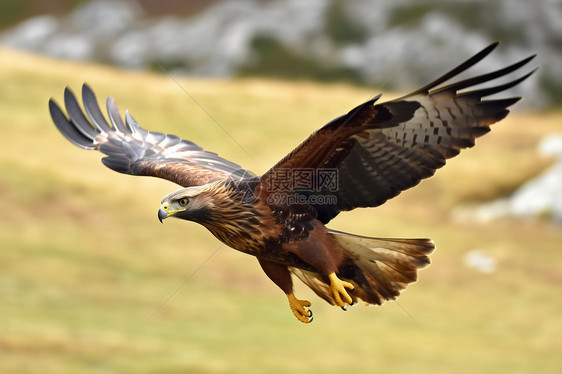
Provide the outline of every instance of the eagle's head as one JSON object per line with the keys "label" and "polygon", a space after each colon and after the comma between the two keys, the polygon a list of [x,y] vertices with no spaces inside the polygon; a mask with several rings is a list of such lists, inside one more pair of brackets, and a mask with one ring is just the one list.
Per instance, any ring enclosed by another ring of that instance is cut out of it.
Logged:
{"label": "eagle's head", "polygon": [[158,219],[162,222],[164,218],[172,217],[203,223],[211,219],[212,214],[215,207],[216,183],[211,183],[200,186],[196,186],[179,189],[169,194],[162,199],[160,208],[158,212]]}
{"label": "eagle's head", "polygon": [[254,205],[256,201],[253,197],[252,189],[241,188],[241,184],[230,181],[217,181],[200,186],[183,188],[171,193],[163,198],[158,213],[158,219],[162,222],[164,218],[173,217],[193,221],[203,225],[208,229],[220,240],[236,248],[236,244],[232,241],[244,236],[240,233],[255,232],[259,225],[260,213],[256,210]]}

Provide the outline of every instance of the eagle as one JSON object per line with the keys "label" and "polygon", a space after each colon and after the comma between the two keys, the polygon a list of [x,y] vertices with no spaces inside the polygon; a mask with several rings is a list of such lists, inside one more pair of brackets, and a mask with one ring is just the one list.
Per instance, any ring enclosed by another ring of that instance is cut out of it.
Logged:
{"label": "eagle", "polygon": [[82,87],[83,112],[73,91],[67,87],[64,92],[66,115],[51,97],[49,101],[50,115],[59,131],[71,142],[84,149],[98,150],[105,155],[101,163],[118,173],[167,179],[183,187],[163,197],[157,214],[160,221],[172,217],[201,224],[223,243],[239,251],[256,257],[264,272],[286,295],[290,309],[299,321],[309,324],[312,320],[311,302],[296,297],[293,288],[293,276],[299,279],[327,302],[344,310],[361,300],[368,304],[379,305],[396,298],[407,285],[417,280],[417,272],[428,265],[435,246],[433,240],[366,237],[329,229],[325,226],[341,212],[363,207],[376,207],[433,174],[462,149],[474,146],[476,138],[490,132],[490,126],[504,118],[520,97],[500,98],[485,98],[513,87],[529,77],[536,69],[517,78],[483,87],[478,86],[517,71],[533,59],[535,54],[501,69],[452,83],[448,82],[483,59],[498,46],[497,41],[430,83],[400,98],[379,103],[381,94],[365,102],[321,127],[261,176],[257,176],[240,166],[177,136],[143,129],[127,111],[123,119],[113,97],[106,98],[107,118],[101,111],[94,93],[86,83]]}

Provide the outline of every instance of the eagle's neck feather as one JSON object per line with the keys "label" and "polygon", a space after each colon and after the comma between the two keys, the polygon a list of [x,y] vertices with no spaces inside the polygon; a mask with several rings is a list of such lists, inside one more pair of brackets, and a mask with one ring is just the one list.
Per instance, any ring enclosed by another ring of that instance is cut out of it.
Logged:
{"label": "eagle's neck feather", "polygon": [[262,241],[260,228],[262,215],[257,208],[258,201],[254,196],[252,190],[245,186],[232,182],[216,183],[206,191],[206,198],[208,198],[208,203],[209,211],[205,218],[199,222],[204,226],[216,237],[224,243],[234,248],[246,252],[253,250],[247,246],[253,246]]}

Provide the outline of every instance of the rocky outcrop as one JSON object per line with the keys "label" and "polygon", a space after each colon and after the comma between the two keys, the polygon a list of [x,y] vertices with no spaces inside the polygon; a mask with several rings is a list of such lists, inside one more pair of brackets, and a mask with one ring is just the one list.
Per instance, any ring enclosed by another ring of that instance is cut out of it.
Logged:
{"label": "rocky outcrop", "polygon": [[326,69],[330,74],[321,75],[322,79],[337,79],[353,77],[357,81],[393,89],[405,89],[427,82],[460,60],[471,55],[496,39],[507,41],[502,48],[476,67],[476,73],[506,64],[531,53],[538,52],[542,79],[530,79],[518,88],[517,95],[525,91],[526,105],[546,105],[549,99],[560,100],[556,92],[562,91],[562,66],[559,62],[559,47],[562,43],[562,8],[556,0],[493,2],[477,0],[451,1],[437,0],[420,2],[412,0],[356,0],[352,1],[330,0],[286,0],[282,1],[226,0],[211,5],[195,16],[186,19],[173,16],[153,17],[131,1],[94,0],[83,5],[64,17],[42,16],[30,19],[0,35],[0,44],[65,59],[102,61],[129,68],[154,68],[158,61],[174,72],[206,76],[228,77],[236,75],[259,62],[264,53],[273,53],[271,59],[281,59],[280,65],[305,62],[311,71]]}

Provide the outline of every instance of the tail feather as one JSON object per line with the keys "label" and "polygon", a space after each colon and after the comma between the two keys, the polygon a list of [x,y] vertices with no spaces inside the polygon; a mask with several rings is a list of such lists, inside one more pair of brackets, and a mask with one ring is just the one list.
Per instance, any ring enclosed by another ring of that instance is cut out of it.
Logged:
{"label": "tail feather", "polygon": [[[374,238],[361,236],[330,230],[329,232],[345,251],[349,258],[339,269],[339,277],[351,283],[356,287],[350,294],[354,302],[359,299],[371,304],[380,305],[386,301],[395,299],[407,285],[417,280],[417,272],[430,264],[429,256],[435,249],[434,243],[429,239],[404,239]],[[317,294],[331,304],[335,304],[329,288],[329,282],[322,274],[298,269],[291,269],[291,271]]]}

